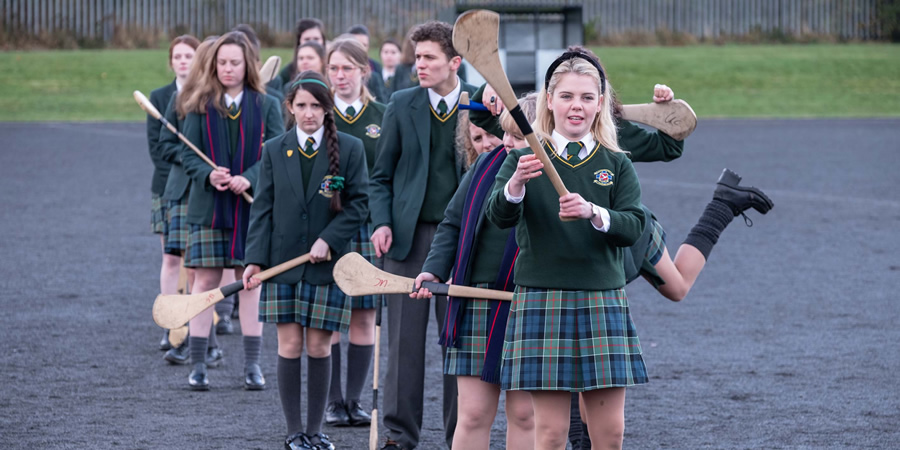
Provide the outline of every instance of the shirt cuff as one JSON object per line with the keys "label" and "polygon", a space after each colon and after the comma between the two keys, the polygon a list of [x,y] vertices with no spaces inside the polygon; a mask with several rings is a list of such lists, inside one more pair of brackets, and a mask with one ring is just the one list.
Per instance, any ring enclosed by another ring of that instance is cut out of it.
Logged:
{"label": "shirt cuff", "polygon": [[591,221],[591,225],[597,230],[605,233],[609,231],[610,225],[610,216],[608,210],[602,207],[598,206],[599,210],[599,214],[603,222],[603,227],[598,227]]}
{"label": "shirt cuff", "polygon": [[523,185],[523,191],[520,197],[516,197],[512,196],[508,189],[509,183],[508,181],[504,188],[504,194],[507,201],[514,204],[518,204],[522,202],[524,198],[525,194],[525,188]]}

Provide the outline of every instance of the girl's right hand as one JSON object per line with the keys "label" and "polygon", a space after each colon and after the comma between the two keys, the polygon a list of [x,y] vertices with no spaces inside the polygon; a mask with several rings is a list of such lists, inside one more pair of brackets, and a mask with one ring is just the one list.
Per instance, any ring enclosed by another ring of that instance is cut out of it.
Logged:
{"label": "girl's right hand", "polygon": [[230,174],[230,169],[223,167],[219,166],[212,171],[209,176],[209,183],[219,191],[224,191],[229,189],[229,184],[232,180],[232,176]]}
{"label": "girl's right hand", "polygon": [[516,197],[520,197],[523,193],[525,184],[530,180],[539,176],[542,174],[543,163],[533,154],[528,154],[521,157],[518,162],[516,170],[508,182],[508,191],[511,196]]}
{"label": "girl's right hand", "polygon": [[432,298],[433,294],[426,288],[421,287],[422,283],[426,281],[433,282],[440,282],[440,280],[433,274],[426,272],[422,272],[417,276],[415,280],[414,285],[417,290],[414,292],[410,293],[410,298],[417,299],[428,299]]}
{"label": "girl's right hand", "polygon": [[257,288],[262,282],[258,279],[252,277],[257,274],[261,271],[260,266],[254,264],[250,264],[244,268],[242,279],[244,286],[245,290],[251,290]]}

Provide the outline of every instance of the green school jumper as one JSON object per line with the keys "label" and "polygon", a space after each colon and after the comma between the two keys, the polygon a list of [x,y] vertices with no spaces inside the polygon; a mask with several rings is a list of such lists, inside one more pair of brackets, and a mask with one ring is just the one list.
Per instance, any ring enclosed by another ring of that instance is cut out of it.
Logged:
{"label": "green school jumper", "polygon": [[455,130],[457,121],[454,120],[459,107],[455,106],[443,118],[431,106],[429,109],[431,114],[430,153],[430,163],[428,167],[428,176],[424,199],[418,219],[421,223],[439,224],[443,218],[445,209],[456,190],[458,185],[456,172]]}
{"label": "green school jumper", "polygon": [[334,110],[337,118],[335,122],[338,131],[349,134],[362,140],[365,150],[368,172],[370,176],[374,166],[378,139],[381,135],[381,127],[386,105],[373,101],[368,101],[363,104],[361,111],[357,112],[356,116],[351,118],[346,116],[335,107]]}

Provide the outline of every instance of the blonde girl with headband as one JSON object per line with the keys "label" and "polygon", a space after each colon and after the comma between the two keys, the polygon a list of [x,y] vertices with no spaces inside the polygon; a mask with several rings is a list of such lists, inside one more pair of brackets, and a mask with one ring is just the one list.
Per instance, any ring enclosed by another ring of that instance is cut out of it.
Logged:
{"label": "blonde girl with headband", "polygon": [[627,154],[620,149],[603,71],[597,62],[581,51],[567,51],[550,66],[538,99],[534,130],[542,139],[554,167],[570,193],[560,198],[547,177],[541,177],[543,165],[528,148],[512,151],[497,175],[486,217],[500,228],[514,227],[519,250],[515,265],[515,289],[503,346],[500,379],[501,389],[531,392],[535,417],[535,449],[562,449],[566,447],[571,392],[581,392],[591,436],[597,447],[621,447],[624,430],[625,387],[648,382],[640,347],[624,290],[623,249],[638,240],[646,220],[640,205],[641,194],[639,181]]}
{"label": "blonde girl with headband", "polygon": [[[246,35],[240,32],[229,32],[217,39],[210,49],[209,57],[198,76],[189,78],[182,95],[178,96],[178,111],[185,115],[183,134],[219,167],[213,169],[188,147],[183,147],[181,155],[185,172],[191,179],[186,220],[190,227],[185,255],[185,266],[196,270],[192,293],[199,293],[219,287],[225,269],[233,269],[236,279],[242,276],[250,206],[241,195],[245,193],[253,194],[259,170],[258,163],[263,141],[284,133],[278,103],[267,96],[258,74],[258,55]],[[240,296],[240,318],[244,350],[244,389],[263,390],[266,384],[259,365],[262,330],[257,314],[259,298],[257,292],[241,291]],[[188,382],[192,390],[209,390],[209,383],[205,360],[208,344],[207,334],[212,323],[213,311],[209,308],[190,321],[190,350],[193,366]]]}
{"label": "blonde girl with headband", "polygon": [[[287,426],[286,449],[334,449],[330,438],[321,431],[331,376],[331,341],[333,333],[347,332],[350,325],[350,301],[334,282],[332,272],[334,264],[347,250],[351,240],[365,223],[368,212],[368,178],[363,144],[359,139],[337,131],[332,95],[323,77],[315,71],[304,71],[289,86],[285,101],[296,125],[282,135],[266,142],[262,154],[259,181],[251,211],[246,260],[248,265],[243,275],[244,286],[260,294],[259,320],[277,325],[278,347],[278,389]],[[310,254],[310,262],[267,280],[259,291],[254,290],[261,283],[252,275],[306,253]],[[307,425],[302,425],[301,357],[305,347],[307,354]]]}
{"label": "blonde girl with headband", "polygon": [[[367,165],[367,174],[371,174],[375,160],[377,143],[381,133],[381,125],[386,106],[376,101],[366,86],[371,72],[367,54],[363,46],[355,39],[349,37],[336,39],[331,45],[327,58],[326,70],[334,95],[333,113],[338,131],[354,136],[363,142]],[[372,418],[360,405],[360,396],[368,375],[374,349],[376,295],[350,298],[352,312],[350,321],[349,344],[347,353],[346,396],[342,394],[341,379],[341,354],[340,333],[334,333],[332,340],[332,369],[328,403],[325,419],[326,424],[333,426],[368,426]],[[377,259],[370,238],[373,231],[371,221],[367,218],[351,241],[350,251],[359,253],[374,264],[381,265],[380,259]]]}

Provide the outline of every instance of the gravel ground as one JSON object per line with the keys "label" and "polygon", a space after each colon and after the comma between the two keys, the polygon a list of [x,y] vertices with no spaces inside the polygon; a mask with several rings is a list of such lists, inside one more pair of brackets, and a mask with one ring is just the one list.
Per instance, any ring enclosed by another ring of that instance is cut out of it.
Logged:
{"label": "gravel ground", "polygon": [[[725,232],[691,293],[683,303],[668,302],[640,280],[627,288],[652,382],[628,391],[625,448],[891,448],[900,442],[900,390],[895,376],[900,370],[898,289],[900,285],[900,241],[890,229],[900,221],[900,204],[896,192],[900,175],[900,119],[867,120],[703,120],[680,160],[666,164],[638,164],[645,202],[666,226],[670,251],[675,251],[707,203],[723,166],[742,174],[745,183],[763,188],[777,205],[767,217],[749,213],[756,225],[747,229],[739,217]],[[2,377],[10,384],[0,392],[0,445],[4,448],[280,448],[285,430],[275,385],[276,340],[274,326],[265,329],[263,366],[270,388],[262,392],[242,391],[242,353],[239,336],[221,337],[227,364],[210,372],[212,391],[198,394],[187,389],[188,368],[165,365],[156,346],[162,332],[150,319],[151,304],[158,291],[160,240],[149,232],[150,170],[142,124],[4,123],[0,125],[0,251],[4,255],[0,323]],[[421,448],[441,448],[439,355],[433,323],[434,352],[430,352],[426,415]],[[369,429],[326,429],[340,448],[365,449]],[[501,413],[494,425],[493,448],[503,448],[504,420]],[[370,407],[370,395],[364,390],[364,407]]]}

